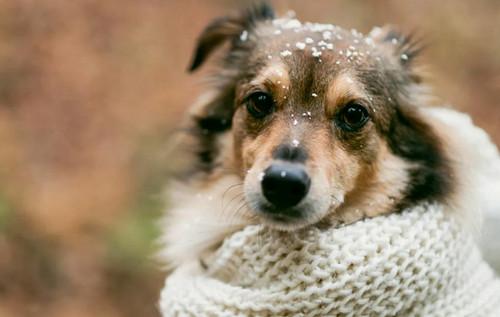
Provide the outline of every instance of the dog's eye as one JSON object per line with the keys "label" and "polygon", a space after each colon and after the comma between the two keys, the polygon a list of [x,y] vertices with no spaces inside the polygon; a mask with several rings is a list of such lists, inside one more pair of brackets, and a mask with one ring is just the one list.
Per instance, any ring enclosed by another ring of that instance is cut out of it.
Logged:
{"label": "dog's eye", "polygon": [[365,107],[357,103],[350,103],[341,110],[338,116],[338,120],[340,124],[341,128],[350,131],[354,131],[359,129],[365,125],[369,118],[369,114]]}
{"label": "dog's eye", "polygon": [[274,109],[274,101],[271,95],[267,93],[263,92],[253,92],[247,99],[246,106],[248,111],[253,117],[258,118],[262,118],[266,116],[271,113]]}

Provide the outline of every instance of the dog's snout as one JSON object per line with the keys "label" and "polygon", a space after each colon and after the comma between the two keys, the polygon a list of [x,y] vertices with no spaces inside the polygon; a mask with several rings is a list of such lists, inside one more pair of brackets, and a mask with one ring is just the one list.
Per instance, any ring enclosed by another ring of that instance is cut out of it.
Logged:
{"label": "dog's snout", "polygon": [[276,207],[285,209],[297,205],[306,195],[308,193],[311,181],[303,166],[299,164],[283,163],[274,163],[265,170],[261,185],[264,197],[272,204]]}
{"label": "dog's snout", "polygon": [[286,161],[293,162],[304,163],[307,158],[306,150],[302,147],[297,145],[289,144],[282,144],[277,146],[273,153],[273,159],[280,159]]}

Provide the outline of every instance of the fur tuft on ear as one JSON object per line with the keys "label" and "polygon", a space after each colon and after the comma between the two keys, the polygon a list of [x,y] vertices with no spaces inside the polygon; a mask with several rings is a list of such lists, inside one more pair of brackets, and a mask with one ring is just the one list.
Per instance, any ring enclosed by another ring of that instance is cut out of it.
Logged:
{"label": "fur tuft on ear", "polygon": [[406,35],[400,32],[391,26],[384,26],[383,28],[375,27],[370,31],[369,36],[387,48],[387,49],[391,55],[398,59],[399,63],[404,66],[409,66],[414,59],[425,48],[420,39],[416,38],[413,33]]}
{"label": "fur tuft on ear", "polygon": [[244,40],[249,34],[243,35],[256,25],[256,23],[260,21],[269,20],[274,18],[274,11],[270,5],[264,2],[259,4],[254,5],[248,9],[243,11],[236,15],[223,17],[216,19],[209,24],[201,34],[199,37],[192,61],[188,70],[191,72],[197,69],[217,47],[227,40],[232,40],[234,45],[235,40],[239,39]]}

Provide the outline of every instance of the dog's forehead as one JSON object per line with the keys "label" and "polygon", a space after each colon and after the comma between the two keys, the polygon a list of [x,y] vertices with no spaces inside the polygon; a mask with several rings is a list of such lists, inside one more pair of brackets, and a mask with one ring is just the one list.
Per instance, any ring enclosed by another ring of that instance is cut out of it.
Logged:
{"label": "dog's forehead", "polygon": [[258,48],[256,51],[259,59],[267,63],[279,61],[289,66],[291,73],[294,69],[299,73],[309,70],[314,67],[315,72],[332,74],[341,72],[347,69],[354,71],[358,68],[376,68],[381,61],[381,51],[371,34],[366,36],[353,29],[347,30],[333,24],[303,23],[293,18],[281,18],[261,25],[256,31]]}

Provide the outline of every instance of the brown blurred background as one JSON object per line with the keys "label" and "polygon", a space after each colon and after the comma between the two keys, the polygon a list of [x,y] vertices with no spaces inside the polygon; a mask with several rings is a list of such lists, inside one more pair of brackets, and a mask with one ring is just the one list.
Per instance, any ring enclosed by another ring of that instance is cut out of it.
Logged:
{"label": "brown blurred background", "polygon": [[[160,191],[175,163],[171,149],[171,136],[187,108],[201,89],[200,75],[188,76],[185,71],[197,35],[211,19],[247,5],[248,1],[87,0],[76,1],[0,0],[0,316],[158,316],[156,302],[164,277],[151,259],[159,229],[154,224],[162,209]],[[436,93],[443,101],[467,112],[500,143],[500,2],[495,0],[457,1],[352,1],[273,1],[280,14],[292,8],[302,20],[332,23],[366,32],[374,25],[396,24],[406,31],[416,31],[425,37],[429,46],[422,59],[429,67]]]}

